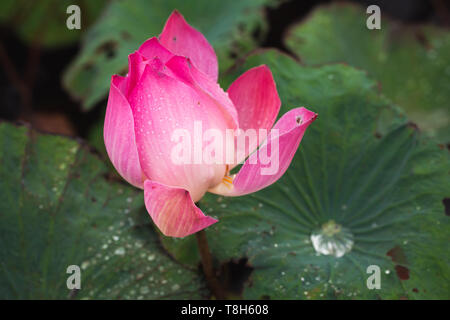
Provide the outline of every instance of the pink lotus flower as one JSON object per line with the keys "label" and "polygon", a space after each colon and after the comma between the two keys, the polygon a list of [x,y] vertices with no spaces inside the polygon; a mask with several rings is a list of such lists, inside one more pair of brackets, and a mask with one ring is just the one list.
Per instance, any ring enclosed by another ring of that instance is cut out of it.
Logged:
{"label": "pink lotus flower", "polygon": [[[304,108],[297,108],[285,113],[273,127],[281,104],[271,72],[268,67],[264,65],[250,69],[233,82],[226,93],[217,85],[218,65],[214,50],[202,34],[187,23],[179,12],[174,11],[168,20],[159,38],[152,38],[143,43],[138,50],[129,56],[129,71],[126,77],[112,76],[104,127],[104,140],[108,154],[115,168],[124,179],[133,185],[144,190],[146,208],[154,222],[166,236],[183,237],[213,225],[217,220],[205,215],[195,204],[207,191],[226,196],[239,196],[255,192],[270,185],[279,179],[287,169],[307,127],[317,118],[316,114]],[[231,164],[219,163],[195,163],[177,164],[172,161],[171,152],[176,144],[172,136],[173,131],[181,127],[192,133],[194,121],[200,121],[204,129],[214,129],[223,132],[229,129],[262,129],[271,130],[268,135],[258,138],[259,150],[268,150],[279,142],[278,166],[273,174],[260,174],[264,165],[254,150],[244,150],[244,158],[250,155],[236,175],[228,176],[230,170],[240,159]]]}

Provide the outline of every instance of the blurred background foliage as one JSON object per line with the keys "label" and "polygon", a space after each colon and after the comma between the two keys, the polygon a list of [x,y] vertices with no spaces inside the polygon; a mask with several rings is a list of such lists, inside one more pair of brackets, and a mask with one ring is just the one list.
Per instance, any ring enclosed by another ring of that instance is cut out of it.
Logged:
{"label": "blurred background foliage", "polygon": [[[42,0],[38,1],[16,0],[3,0],[0,5],[0,21],[5,25],[12,28],[21,41],[49,48],[54,48],[71,45],[75,44],[81,37],[82,31],[76,29],[70,33],[61,22],[66,20],[68,15],[66,11],[69,6],[76,3],[69,0]],[[76,2],[83,14],[83,26],[88,27],[95,22],[108,0],[89,1],[85,0],[81,0]]]}
{"label": "blurred background foliage", "polygon": [[[450,43],[450,34],[444,29],[431,25],[403,26],[390,18],[383,18],[381,30],[377,32],[361,27],[366,21],[365,9],[360,7],[337,4],[317,9],[304,21],[291,27],[285,40],[287,47],[299,57],[304,64],[317,65],[336,62],[344,62],[367,71],[370,76],[379,81],[383,93],[395,102],[403,107],[412,121],[416,122],[420,128],[439,138],[443,142],[450,141],[450,89],[450,67],[449,63]],[[326,42],[326,50],[318,49]]]}
{"label": "blurred background foliage", "polygon": [[[450,137],[450,66],[449,5],[442,0],[352,1],[204,0],[192,2],[176,0],[32,1],[5,0],[0,3],[0,99],[0,298],[202,299],[211,297],[199,268],[198,253],[193,236],[178,240],[163,237],[154,228],[143,206],[142,193],[120,180],[106,157],[102,137],[103,119],[111,74],[126,74],[128,57],[145,39],[158,35],[171,11],[176,8],[208,38],[218,54],[221,86],[226,89],[237,76],[254,65],[267,64],[272,69],[283,104],[281,114],[302,104],[319,113],[319,119],[310,128],[287,174],[272,187],[250,196],[228,199],[208,194],[199,204],[205,213],[221,219],[207,233],[221,282],[230,297],[261,299],[411,299],[420,298],[449,299],[450,261],[448,246],[450,203],[449,155]],[[354,246],[341,259],[314,251],[310,236],[321,232],[330,220],[344,227]],[[78,292],[66,290],[66,266],[76,263],[82,267],[84,288]],[[382,291],[367,291],[365,268],[372,263],[382,267]],[[365,9],[370,3],[381,6],[381,30],[367,30]],[[82,30],[66,29],[66,7],[71,4],[80,5]],[[11,124],[20,120],[29,124]]]}

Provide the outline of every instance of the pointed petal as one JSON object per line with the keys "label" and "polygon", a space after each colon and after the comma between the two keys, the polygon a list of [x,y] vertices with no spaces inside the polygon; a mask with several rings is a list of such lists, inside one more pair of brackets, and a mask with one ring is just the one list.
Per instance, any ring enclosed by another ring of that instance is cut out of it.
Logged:
{"label": "pointed petal", "polygon": [[219,107],[223,109],[224,115],[225,118],[230,121],[229,128],[237,128],[239,124],[238,119],[238,115],[235,107],[226,92],[224,92],[220,85],[191,64],[190,60],[187,58],[179,56],[174,56],[165,64],[170,70],[170,75],[177,79],[198,90],[200,90],[218,102]]}
{"label": "pointed petal", "polygon": [[136,53],[131,54],[128,56],[129,64],[129,69],[127,77],[128,78],[126,92],[126,97],[128,97],[131,92],[132,91],[142,75],[145,65],[145,58],[138,52],[134,52]]}
{"label": "pointed petal", "polygon": [[[186,84],[163,73],[147,65],[141,79],[133,91],[129,99],[135,122],[135,131],[139,157],[144,173],[149,179],[172,186],[177,186],[188,190],[194,201],[198,201],[209,188],[219,183],[225,171],[225,164],[204,164],[201,160],[197,162],[189,156],[188,162],[178,163],[174,157],[174,152],[180,144],[180,136],[174,137],[174,134],[184,130],[189,136],[190,141],[185,143],[191,152],[194,145],[193,156],[196,154],[195,145],[200,145],[200,154],[203,145],[202,133],[209,129],[215,129],[224,133],[228,125],[221,109],[212,98]],[[198,135],[194,131],[196,123],[201,125],[201,131]]]}
{"label": "pointed petal", "polygon": [[276,85],[270,70],[265,64],[248,70],[233,82],[227,91],[238,113],[239,123],[239,128],[244,129],[265,129],[269,130],[273,126],[281,106],[281,102],[277,92]]}
{"label": "pointed petal", "polygon": [[127,86],[128,86],[128,77],[123,77],[118,75],[114,75],[111,79],[111,84],[115,83],[114,84],[119,90],[122,94],[123,95],[125,95]]}
{"label": "pointed petal", "polygon": [[163,63],[166,63],[174,54],[164,47],[156,37],[152,37],[144,42],[139,48],[138,51],[140,54],[148,60],[151,60],[155,58],[159,58]]}
{"label": "pointed petal", "polygon": [[238,113],[239,124],[239,128],[243,130],[253,129],[257,135],[257,141],[253,145],[238,143],[238,138],[236,138],[237,158],[236,164],[240,163],[262,143],[265,139],[267,134],[274,124],[280,108],[281,102],[277,92],[276,85],[271,72],[267,66],[263,65],[248,70],[233,82],[227,92]]}
{"label": "pointed petal", "polygon": [[142,55],[139,51],[129,55],[128,60],[129,58],[129,71],[127,76],[126,97],[128,98],[136,85],[139,81],[144,71],[146,65],[150,65],[153,69],[158,70],[162,70],[164,66],[164,61],[156,56],[148,59]]}
{"label": "pointed petal", "polygon": [[208,227],[217,222],[217,220],[203,214],[201,210],[196,206],[192,200],[188,191],[182,188],[170,187],[147,179],[144,184],[144,190],[145,204],[146,208],[154,222],[165,236],[184,237]]}
{"label": "pointed petal", "polygon": [[194,65],[216,82],[218,78],[218,67],[217,58],[213,48],[199,31],[190,26],[179,12],[175,10],[168,19],[162,32],[159,38],[162,45],[168,49],[174,54],[190,58]]}
{"label": "pointed petal", "polygon": [[[240,196],[258,191],[276,182],[285,172],[289,166],[308,126],[317,118],[317,114],[302,107],[291,110],[282,116],[271,131],[266,140],[257,151],[251,154],[233,180],[233,185],[231,186],[222,182],[208,192],[220,194],[227,196]],[[269,155],[267,158],[263,155]]]}
{"label": "pointed petal", "polygon": [[153,63],[156,61],[164,65],[169,59],[173,57],[172,53],[161,45],[159,41],[156,37],[154,37],[147,40],[139,47],[138,51],[133,53],[129,55],[129,65],[127,93],[127,98],[132,91],[142,75],[146,64],[149,63]]}
{"label": "pointed petal", "polygon": [[111,82],[110,90],[104,124],[104,141],[108,155],[116,169],[123,178],[131,184],[142,189],[144,179],[139,160],[135,139],[133,115],[129,103],[119,88],[125,89],[126,85],[126,79],[119,76],[113,76]]}

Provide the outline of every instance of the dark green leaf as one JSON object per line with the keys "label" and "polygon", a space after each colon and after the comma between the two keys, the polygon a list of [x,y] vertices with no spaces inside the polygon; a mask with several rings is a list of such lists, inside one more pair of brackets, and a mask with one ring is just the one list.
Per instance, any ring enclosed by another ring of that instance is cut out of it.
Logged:
{"label": "dark green leaf", "polygon": [[[245,298],[298,299],[321,299],[329,298],[350,299],[449,298],[449,253],[448,249],[449,217],[445,215],[442,200],[450,195],[449,163],[448,152],[432,142],[424,139],[413,125],[408,124],[395,108],[378,93],[376,83],[368,78],[364,72],[344,65],[327,65],[319,68],[302,66],[288,57],[274,51],[266,51],[249,57],[246,63],[223,81],[229,83],[244,70],[262,64],[267,64],[273,72],[283,105],[280,115],[295,107],[305,106],[319,114],[318,118],[308,129],[289,169],[277,183],[255,194],[236,198],[225,198],[209,194],[200,201],[200,206],[206,214],[219,217],[219,222],[206,231],[213,254],[221,263],[246,257],[254,270],[242,293]],[[311,236],[322,232],[322,238],[331,237],[331,243],[352,243],[350,251],[339,257],[314,250]],[[371,274],[365,273],[370,264],[381,267],[381,290],[369,290],[365,283]],[[169,238],[162,242],[181,262],[190,263],[172,247],[194,243],[191,236],[180,242],[168,244]],[[395,268],[403,278],[409,271],[409,280],[400,280]]]}
{"label": "dark green leaf", "polygon": [[[104,163],[84,146],[73,140],[59,136],[40,134],[27,128],[0,122],[0,299],[62,299],[71,297],[109,299],[168,299],[201,298],[207,295],[202,278],[194,271],[184,268],[174,261],[162,250],[156,234],[150,225],[150,219],[143,206],[142,192],[127,185],[113,181],[106,176],[108,172]],[[77,292],[72,292],[66,288],[66,281],[69,276],[66,272],[68,265],[78,265],[81,269],[81,289]]]}

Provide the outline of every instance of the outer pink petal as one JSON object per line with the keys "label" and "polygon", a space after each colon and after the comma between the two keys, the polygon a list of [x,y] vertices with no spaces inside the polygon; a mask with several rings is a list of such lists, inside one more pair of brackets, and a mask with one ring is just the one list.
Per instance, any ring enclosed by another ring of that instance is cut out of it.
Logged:
{"label": "outer pink petal", "polygon": [[[239,124],[239,128],[244,130],[253,129],[258,138],[254,145],[238,143],[238,138],[236,138],[236,164],[240,163],[262,143],[266,137],[267,132],[272,128],[278,114],[280,108],[281,102],[277,92],[276,85],[270,70],[265,64],[248,70],[233,82],[227,91],[238,112]],[[265,129],[260,131],[259,129]]]}
{"label": "outer pink petal", "polygon": [[126,86],[126,79],[119,76],[113,76],[111,81],[110,90],[104,124],[104,140],[107,152],[114,166],[121,176],[131,184],[142,189],[144,179],[139,160],[135,139],[133,115],[129,104],[123,93],[119,88],[124,90]]}
{"label": "outer pink petal", "polygon": [[[291,110],[282,116],[274,127],[279,132],[273,131],[268,135],[267,140],[259,149],[258,152],[251,154],[233,180],[233,185],[230,187],[222,183],[209,190],[210,192],[229,196],[240,196],[258,191],[276,182],[285,172],[289,166],[308,126],[317,118],[317,114],[302,107]],[[279,152],[278,163],[277,170],[272,174],[262,174],[261,168],[268,168],[270,165],[263,165],[260,160],[258,154],[262,151],[270,155],[275,141],[274,136],[278,135]]]}
{"label": "outer pink petal", "polygon": [[249,129],[265,129],[269,130],[273,126],[281,106],[281,102],[277,92],[276,85],[270,70],[265,64],[248,70],[233,82],[227,91],[231,100],[234,104],[238,113],[239,123],[239,127],[244,130]]}
{"label": "outer pink petal", "polygon": [[177,55],[185,56],[191,59],[194,65],[210,77],[213,81],[217,82],[218,76],[218,67],[217,58],[213,48],[199,31],[190,26],[179,12],[175,10],[168,19],[162,32],[159,38],[162,45]]}
{"label": "outer pink petal", "polygon": [[181,56],[173,56],[166,64],[170,71],[171,76],[185,83],[195,89],[200,90],[212,98],[217,101],[219,107],[223,110],[225,118],[230,121],[229,128],[235,129],[239,127],[238,115],[235,107],[226,92],[224,92],[218,83],[214,81],[202,72],[192,65],[189,59]]}
{"label": "outer pink petal", "polygon": [[[201,122],[203,131],[214,128],[225,132],[228,125],[222,110],[214,99],[176,79],[169,76],[147,65],[139,83],[133,91],[129,99],[134,118],[136,138],[140,162],[145,175],[150,179],[167,185],[180,187],[188,190],[195,202],[199,200],[208,189],[220,182],[225,172],[225,164],[186,163],[178,164],[173,161],[172,152],[179,141],[172,140],[172,135],[175,129],[185,129],[191,134],[193,144],[197,137],[194,133],[193,135],[194,121]],[[197,138],[202,139],[201,135]]]}
{"label": "outer pink petal", "polygon": [[203,214],[201,210],[197,207],[192,200],[188,191],[181,188],[173,188],[147,179],[144,184],[144,188],[145,204],[146,208],[154,222],[165,236],[184,237],[208,227],[217,222],[217,220]]}

